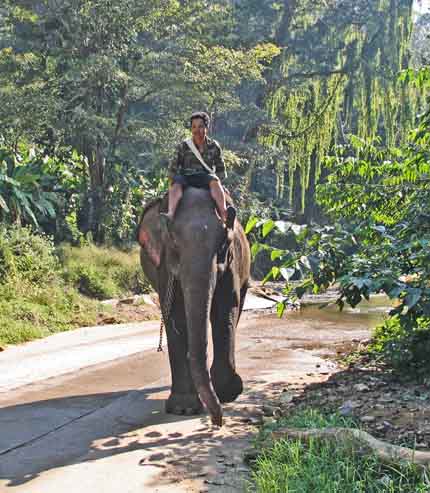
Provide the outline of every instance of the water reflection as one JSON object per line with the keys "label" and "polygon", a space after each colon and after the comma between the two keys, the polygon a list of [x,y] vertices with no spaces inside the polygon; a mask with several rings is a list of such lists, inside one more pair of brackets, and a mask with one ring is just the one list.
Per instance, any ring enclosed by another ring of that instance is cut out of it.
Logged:
{"label": "water reflection", "polygon": [[[390,301],[386,296],[380,295],[375,295],[368,301],[362,301],[355,309],[346,305],[341,312],[338,306],[333,303],[327,306],[321,307],[324,303],[327,303],[327,298],[323,299],[316,296],[305,301],[300,309],[287,315],[289,320],[296,319],[318,322],[322,325],[330,324],[330,326],[339,326],[344,330],[350,328],[355,328],[359,325],[371,329],[383,321],[391,308]],[[331,301],[334,301],[334,296]]]}
{"label": "water reflection", "polygon": [[430,0],[414,0],[413,5],[413,10],[418,14],[424,14],[429,12],[430,10]]}

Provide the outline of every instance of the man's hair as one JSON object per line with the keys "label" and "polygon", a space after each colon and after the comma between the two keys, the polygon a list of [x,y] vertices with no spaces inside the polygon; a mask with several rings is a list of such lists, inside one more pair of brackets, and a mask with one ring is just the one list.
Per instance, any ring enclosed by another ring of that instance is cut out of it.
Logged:
{"label": "man's hair", "polygon": [[209,128],[210,123],[210,119],[209,115],[205,112],[196,112],[191,115],[190,122],[192,125],[192,121],[195,119],[202,119],[204,122],[206,128]]}

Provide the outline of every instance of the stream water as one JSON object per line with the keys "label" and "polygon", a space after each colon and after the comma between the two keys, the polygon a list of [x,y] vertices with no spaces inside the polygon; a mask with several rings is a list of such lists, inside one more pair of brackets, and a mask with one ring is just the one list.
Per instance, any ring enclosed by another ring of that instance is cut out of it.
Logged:
{"label": "stream water", "polygon": [[[355,329],[359,326],[368,329],[372,329],[384,320],[390,309],[390,301],[386,296],[378,295],[370,297],[370,301],[364,301],[354,308],[346,305],[341,312],[338,306],[334,304],[335,296],[314,296],[306,298],[299,310],[288,313],[288,318],[292,321],[296,321],[300,320],[314,323],[321,324],[321,328],[329,326],[332,328],[340,327],[342,330]],[[327,306],[322,306],[330,301],[332,303]]]}
{"label": "stream water", "polygon": [[413,9],[415,13],[421,15],[429,12],[430,10],[430,0],[414,0],[413,3]]}

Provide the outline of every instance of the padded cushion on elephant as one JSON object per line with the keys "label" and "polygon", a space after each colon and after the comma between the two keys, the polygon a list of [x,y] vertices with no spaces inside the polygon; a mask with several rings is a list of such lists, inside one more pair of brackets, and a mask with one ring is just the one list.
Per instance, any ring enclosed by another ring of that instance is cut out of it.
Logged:
{"label": "padded cushion on elephant", "polygon": [[[158,205],[159,209],[159,212],[167,213],[168,211],[168,192],[165,193],[165,194],[152,200],[148,203],[146,205],[143,211],[142,216],[142,218],[145,214],[145,212],[153,207]],[[234,203],[230,194],[225,189],[226,204],[229,205],[234,205]]]}
{"label": "padded cushion on elephant", "polygon": [[[147,215],[155,215],[154,217],[158,216],[160,212],[168,212],[168,193],[163,194],[165,195],[156,198],[147,203],[143,211],[137,232],[137,240],[149,256],[157,268],[160,262],[161,251],[159,247],[161,244],[161,232],[160,225],[150,220],[145,222],[143,218]],[[218,264],[226,264],[228,249],[230,243],[226,236],[226,241],[220,245]],[[226,192],[226,201],[227,205],[234,205],[230,195]],[[147,222],[146,226],[143,224]]]}

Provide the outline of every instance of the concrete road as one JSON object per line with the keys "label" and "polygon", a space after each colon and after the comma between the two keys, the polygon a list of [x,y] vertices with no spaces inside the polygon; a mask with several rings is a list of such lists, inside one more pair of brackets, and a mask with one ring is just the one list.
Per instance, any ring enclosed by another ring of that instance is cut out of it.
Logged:
{"label": "concrete road", "polygon": [[247,470],[241,462],[241,451],[254,431],[254,424],[250,416],[256,405],[287,382],[318,379],[334,370],[333,364],[321,357],[337,344],[368,336],[368,319],[353,316],[341,323],[330,313],[314,313],[310,311],[309,316],[292,313],[280,321],[275,315],[245,314],[239,328],[237,355],[238,370],[244,379],[246,391],[235,403],[225,406],[226,424],[222,429],[213,429],[206,415],[195,417],[167,416],[162,409],[169,390],[169,371],[167,353],[156,353],[158,341],[158,322],[78,330],[0,352],[0,491],[37,493],[64,492],[155,492],[242,491]]}

